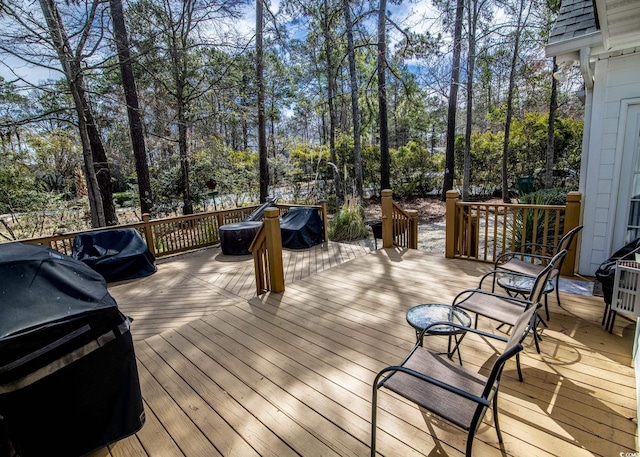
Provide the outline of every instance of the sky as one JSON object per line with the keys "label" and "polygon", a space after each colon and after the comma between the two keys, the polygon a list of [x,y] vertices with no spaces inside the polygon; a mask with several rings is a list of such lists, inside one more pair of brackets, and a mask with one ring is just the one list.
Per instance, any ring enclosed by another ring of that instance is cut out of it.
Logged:
{"label": "sky", "polygon": [[47,69],[41,67],[28,65],[19,59],[12,56],[3,56],[2,64],[0,64],[0,77],[3,77],[7,81],[11,81],[16,78],[15,74],[34,84],[36,84],[41,81],[53,78],[53,79],[57,79],[61,77],[61,73],[53,72]]}
{"label": "sky", "polygon": [[[417,32],[424,32],[428,30],[432,33],[437,33],[439,29],[439,22],[432,19],[437,15],[429,1],[424,0],[415,2],[405,0],[401,5],[389,4],[389,12],[391,17],[400,27],[407,28]],[[53,72],[44,68],[26,64],[15,57],[4,56],[0,64],[0,76],[7,81],[16,80],[14,73],[33,84],[49,79],[58,79],[62,77],[61,73]],[[255,33],[255,1],[247,4],[244,8],[243,17],[233,24],[233,28],[247,37],[247,39],[252,39]],[[269,7],[274,14],[279,10],[280,0],[272,0]],[[398,34],[390,33],[390,48],[393,44],[393,40],[398,38]],[[297,36],[304,37],[304,29],[292,32]],[[372,7],[377,6],[372,3]]]}

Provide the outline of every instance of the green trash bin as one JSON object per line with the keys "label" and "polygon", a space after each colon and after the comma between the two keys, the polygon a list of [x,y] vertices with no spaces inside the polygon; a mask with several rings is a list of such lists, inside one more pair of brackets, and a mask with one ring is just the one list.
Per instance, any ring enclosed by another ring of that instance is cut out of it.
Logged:
{"label": "green trash bin", "polygon": [[517,178],[517,181],[519,194],[527,194],[533,192],[533,183],[534,179],[533,176],[521,176]]}

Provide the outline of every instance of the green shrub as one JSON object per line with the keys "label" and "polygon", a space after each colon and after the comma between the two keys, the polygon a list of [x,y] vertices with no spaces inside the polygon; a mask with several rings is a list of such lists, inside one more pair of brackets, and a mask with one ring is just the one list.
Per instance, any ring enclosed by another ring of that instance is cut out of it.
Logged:
{"label": "green shrub", "polygon": [[361,239],[368,237],[369,232],[364,220],[362,208],[354,198],[348,198],[340,211],[331,222],[329,228],[329,238],[333,241],[351,241]]}
{"label": "green shrub", "polygon": [[114,200],[118,206],[125,206],[125,204],[131,204],[135,200],[137,196],[132,192],[115,192],[117,193],[113,193],[113,196]]}
{"label": "green shrub", "polygon": [[[520,245],[525,243],[532,242],[534,233],[538,244],[541,243],[545,236],[544,229],[545,225],[544,212],[542,211],[538,212],[536,218],[536,213],[531,210],[526,211],[519,209],[516,213],[516,230],[515,245]],[[519,204],[534,205],[565,205],[566,201],[566,196],[570,189],[564,188],[554,188],[550,189],[542,189],[528,194],[522,195],[519,199]],[[561,213],[560,219],[556,221],[556,212],[549,212],[548,225],[546,236],[548,240],[552,240],[555,232],[555,226],[559,224],[558,233],[563,233],[564,217]],[[522,240],[522,234],[523,224],[525,224],[527,237]]]}
{"label": "green shrub", "polygon": [[537,191],[520,196],[519,202],[523,204],[552,205],[563,205],[566,203],[566,199],[568,192],[575,189],[565,188],[552,188],[550,189],[541,189]]}

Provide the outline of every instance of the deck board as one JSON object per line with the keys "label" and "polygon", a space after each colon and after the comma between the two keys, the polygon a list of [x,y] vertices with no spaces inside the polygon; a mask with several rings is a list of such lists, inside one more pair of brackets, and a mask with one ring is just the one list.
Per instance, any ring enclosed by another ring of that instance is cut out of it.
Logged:
{"label": "deck board", "polygon": [[[406,309],[420,303],[449,302],[459,290],[476,286],[480,276],[490,268],[488,264],[448,259],[422,252],[390,249],[368,252],[362,247],[332,243],[324,249],[289,255],[284,264],[290,278],[284,293],[255,296],[254,284],[245,276],[253,268],[232,264],[211,251],[160,263],[157,274],[137,282],[116,285],[112,289],[120,307],[129,315],[140,314],[132,324],[148,421],[139,433],[110,447],[111,455],[125,455],[130,448],[133,455],[244,455],[361,456],[369,453],[371,383],[378,370],[400,361],[415,343],[415,333],[405,320]],[[551,319],[542,333],[541,353],[537,354],[529,337],[521,360],[525,381],[518,382],[514,361],[506,364],[500,394],[500,421],[505,440],[503,453],[498,445],[491,412],[487,414],[474,443],[474,456],[605,456],[635,451],[637,435],[635,378],[631,362],[634,325],[620,318],[612,335],[601,328],[602,299],[561,293],[562,308],[549,296]],[[458,456],[464,453],[466,434],[384,390],[380,395],[378,450],[381,455],[414,456],[437,455]],[[462,358],[466,366],[484,373],[499,344],[469,333],[462,344]],[[443,351],[447,339],[430,335],[424,345]],[[502,334],[489,320],[479,319],[481,329]]]}

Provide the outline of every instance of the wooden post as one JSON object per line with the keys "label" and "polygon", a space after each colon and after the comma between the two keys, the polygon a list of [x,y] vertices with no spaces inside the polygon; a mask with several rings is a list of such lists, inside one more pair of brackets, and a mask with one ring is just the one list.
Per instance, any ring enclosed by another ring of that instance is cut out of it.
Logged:
{"label": "wooden post", "polygon": [[461,196],[457,190],[449,190],[446,194],[446,223],[445,228],[446,232],[445,245],[445,258],[454,258],[455,256],[457,234],[456,231],[456,204]]}
{"label": "wooden post", "polygon": [[[566,202],[566,207],[564,225],[564,233],[566,233],[580,224],[582,194],[576,191],[567,193]],[[564,276],[574,276],[576,270],[576,266],[578,258],[578,246],[579,232],[574,243],[573,242],[564,260],[560,274]]]}
{"label": "wooden post", "polygon": [[321,216],[322,216],[324,232],[324,238],[325,246],[329,239],[328,218],[327,208],[327,204],[326,200],[323,200],[319,203],[321,203],[322,208],[321,210],[322,212]]}
{"label": "wooden post", "polygon": [[381,191],[382,221],[382,234],[383,248],[391,248],[393,245],[393,218],[392,213],[393,209],[392,192],[391,190],[387,189]]}
{"label": "wooden post", "polygon": [[411,249],[418,249],[418,210],[406,210],[407,215],[410,217],[409,227],[409,231],[408,248]]}
{"label": "wooden post", "polygon": [[269,267],[270,291],[278,293],[285,291],[282,251],[282,243],[279,218],[279,208],[267,208],[264,213],[265,236],[268,260]]}
{"label": "wooden post", "polygon": [[153,256],[156,256],[155,244],[154,242],[153,231],[150,222],[150,214],[145,212],[142,216],[144,224],[145,241],[149,250]]}

